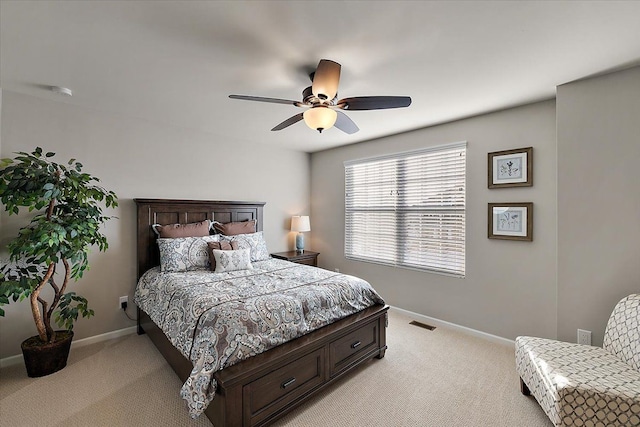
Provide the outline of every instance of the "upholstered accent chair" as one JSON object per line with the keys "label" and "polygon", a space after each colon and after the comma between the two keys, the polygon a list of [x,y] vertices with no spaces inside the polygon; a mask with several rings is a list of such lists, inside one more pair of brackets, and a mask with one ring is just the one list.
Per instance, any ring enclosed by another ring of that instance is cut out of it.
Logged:
{"label": "upholstered accent chair", "polygon": [[525,395],[533,395],[555,426],[626,426],[640,426],[640,294],[633,294],[622,299],[615,307],[607,324],[602,348],[533,337],[521,336],[516,339],[516,367],[520,378],[521,392]]}

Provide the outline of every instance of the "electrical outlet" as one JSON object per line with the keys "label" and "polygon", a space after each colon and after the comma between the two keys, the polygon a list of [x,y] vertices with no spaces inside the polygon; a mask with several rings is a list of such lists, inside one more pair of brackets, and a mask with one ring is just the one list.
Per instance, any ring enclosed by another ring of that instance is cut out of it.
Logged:
{"label": "electrical outlet", "polygon": [[578,344],[587,345],[591,345],[591,331],[579,329],[577,331],[577,342]]}
{"label": "electrical outlet", "polygon": [[128,296],[122,296],[120,297],[119,298],[119,304],[118,309],[125,309],[128,304]]}
{"label": "electrical outlet", "polygon": [[340,272],[339,268],[335,268],[335,272],[340,273]]}

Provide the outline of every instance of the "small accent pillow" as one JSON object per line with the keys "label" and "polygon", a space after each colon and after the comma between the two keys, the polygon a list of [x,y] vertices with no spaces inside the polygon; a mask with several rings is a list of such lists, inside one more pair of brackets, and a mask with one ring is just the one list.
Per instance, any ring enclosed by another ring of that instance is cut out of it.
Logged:
{"label": "small accent pillow", "polygon": [[218,250],[229,251],[238,249],[238,243],[233,241],[231,242],[221,241],[223,242],[209,242],[207,243],[209,255],[210,267],[211,271],[215,271],[216,266],[216,262],[215,257],[213,254],[213,250]]}
{"label": "small accent pillow", "polygon": [[172,238],[195,237],[199,237],[208,236],[210,233],[210,220],[205,220],[200,222],[185,224],[172,224],[164,225],[156,224],[152,225],[153,230],[155,231],[160,238]]}
{"label": "small accent pillow", "polygon": [[208,242],[220,241],[220,236],[215,235],[200,237],[170,238],[161,238],[157,239],[160,255],[160,264],[162,272],[181,272],[201,269],[209,267]]}
{"label": "small accent pillow", "polygon": [[243,234],[256,233],[257,220],[250,220],[252,221],[235,222],[225,223],[225,224],[218,222],[214,221],[213,226],[217,233],[229,236]]}
{"label": "small accent pillow", "polygon": [[232,236],[221,236],[221,241],[233,242],[237,242],[238,248],[241,249],[250,249],[250,257],[252,262],[266,260],[270,258],[270,255],[266,245],[262,231],[250,234],[243,234]]}
{"label": "small accent pillow", "polygon": [[228,250],[219,250],[213,249],[212,252],[216,261],[215,273],[244,270],[253,269],[250,259],[250,249]]}

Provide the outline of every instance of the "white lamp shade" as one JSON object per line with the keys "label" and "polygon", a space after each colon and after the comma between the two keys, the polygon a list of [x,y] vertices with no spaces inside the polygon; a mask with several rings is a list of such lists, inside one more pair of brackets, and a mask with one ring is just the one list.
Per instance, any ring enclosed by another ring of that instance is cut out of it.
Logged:
{"label": "white lamp shade", "polygon": [[309,216],[293,216],[291,220],[291,231],[301,232],[305,232],[310,231],[310,221]]}
{"label": "white lamp shade", "polygon": [[320,131],[328,129],[332,127],[335,123],[337,119],[337,115],[336,111],[326,107],[318,106],[306,110],[303,114],[304,120],[308,127],[312,129]]}

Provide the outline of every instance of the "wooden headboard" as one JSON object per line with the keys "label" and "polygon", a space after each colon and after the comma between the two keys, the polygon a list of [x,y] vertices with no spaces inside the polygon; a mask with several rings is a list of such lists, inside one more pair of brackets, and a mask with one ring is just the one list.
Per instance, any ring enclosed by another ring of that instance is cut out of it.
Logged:
{"label": "wooden headboard", "polygon": [[191,223],[208,219],[218,221],[222,223],[243,221],[257,219],[257,231],[263,231],[263,208],[266,202],[218,201],[159,199],[134,199],[137,206],[137,274],[138,280],[144,272],[153,267],[159,265],[159,252],[156,242],[156,236],[151,226],[157,224]]}

